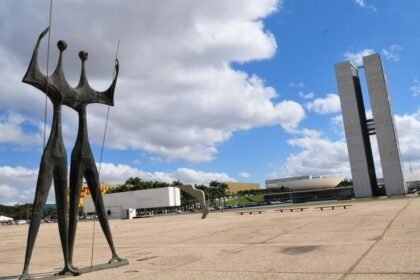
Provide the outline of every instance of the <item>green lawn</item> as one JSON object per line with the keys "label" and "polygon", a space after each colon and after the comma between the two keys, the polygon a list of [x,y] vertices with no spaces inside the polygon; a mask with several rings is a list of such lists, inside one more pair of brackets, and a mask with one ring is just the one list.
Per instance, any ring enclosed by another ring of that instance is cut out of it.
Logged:
{"label": "green lawn", "polygon": [[[346,200],[332,201],[318,201],[303,203],[305,204],[309,204],[314,206],[319,204],[322,205],[344,204],[362,202],[374,202],[394,200],[402,199],[406,199],[410,197],[403,195],[396,195],[388,198],[387,196],[381,197],[359,198]],[[245,205],[252,202],[264,202],[264,195],[256,195],[252,197],[242,197],[230,200],[231,201],[226,201],[226,206],[233,205]],[[277,205],[273,205],[273,207],[281,207],[283,206]],[[414,196],[410,198],[419,198],[420,196]],[[285,207],[291,207],[290,203]],[[299,204],[291,204],[294,205],[301,205]]]}
{"label": "green lawn", "polygon": [[256,196],[248,197],[242,197],[230,200],[231,201],[226,201],[226,206],[233,205],[237,205],[235,204],[241,205],[245,205],[252,202],[263,202],[264,200],[264,196],[262,195],[254,195]]}

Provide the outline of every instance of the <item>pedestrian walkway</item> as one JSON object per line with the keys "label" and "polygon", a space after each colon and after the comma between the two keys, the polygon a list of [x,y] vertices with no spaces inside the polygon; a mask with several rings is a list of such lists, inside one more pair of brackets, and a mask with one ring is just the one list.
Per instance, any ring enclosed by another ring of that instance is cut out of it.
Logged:
{"label": "pedestrian walkway", "polygon": [[[131,263],[127,266],[84,274],[76,279],[255,279],[333,279],[341,280],[380,279],[420,279],[420,198],[355,203],[344,211],[321,211],[285,212],[281,215],[273,210],[268,210],[262,215],[246,215],[239,217],[236,212],[212,213],[204,221],[200,217],[200,213],[157,217],[132,220],[112,220],[110,223],[118,253]],[[44,276],[61,270],[62,260],[57,224],[43,224],[40,229],[29,273]],[[28,226],[0,227],[0,280],[19,274],[22,270]],[[90,265],[93,221],[79,223],[74,255],[75,265],[85,267]],[[94,264],[106,263],[111,255],[98,223],[95,237]]]}

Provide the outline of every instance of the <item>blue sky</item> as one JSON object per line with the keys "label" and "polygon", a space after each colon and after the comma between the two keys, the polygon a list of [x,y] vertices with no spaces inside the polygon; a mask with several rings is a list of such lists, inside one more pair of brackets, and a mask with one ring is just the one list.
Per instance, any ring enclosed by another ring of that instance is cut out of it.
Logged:
{"label": "blue sky", "polygon": [[[80,73],[80,62],[76,55],[81,49],[89,51],[88,76],[93,88],[104,89],[111,83],[113,61],[117,40],[121,40],[119,55],[121,70],[115,97],[115,107],[111,108],[101,173],[103,182],[122,183],[130,176],[138,176],[146,180],[170,181],[178,179],[186,183],[207,183],[211,180],[257,182],[264,186],[264,179],[298,175],[338,175],[349,177],[350,173],[333,64],[349,59],[356,63],[365,54],[380,52],[387,74],[405,171],[420,169],[420,67],[420,38],[417,19],[420,15],[420,3],[415,0],[398,1],[348,0],[299,1],[295,0],[203,0],[151,1],[126,1],[124,7],[115,1],[54,1],[51,38],[50,69],[54,69],[57,58],[56,41],[64,38],[70,45],[65,54],[65,74],[74,86]],[[0,8],[0,127],[0,204],[32,201],[42,148],[44,94],[20,82],[29,61],[37,36],[48,24],[49,1],[43,0],[21,2],[5,0]],[[89,132],[95,157],[99,161],[107,107],[92,104],[88,109]],[[77,129],[77,115],[66,107],[63,114],[63,129],[66,147],[70,155]],[[41,46],[41,66],[46,72],[47,40]],[[381,175],[375,141],[373,137],[377,174]],[[51,120],[51,105],[49,107],[48,127]]]}

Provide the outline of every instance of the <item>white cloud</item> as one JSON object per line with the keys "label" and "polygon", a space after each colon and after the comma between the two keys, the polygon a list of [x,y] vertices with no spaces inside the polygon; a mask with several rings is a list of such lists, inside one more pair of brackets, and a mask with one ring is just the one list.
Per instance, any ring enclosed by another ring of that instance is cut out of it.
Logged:
{"label": "white cloud", "polygon": [[375,6],[371,5],[367,5],[365,2],[365,0],[354,0],[355,3],[359,6],[363,8],[365,8],[369,9],[373,11],[377,11],[377,8]]}
{"label": "white cloud", "polygon": [[[356,67],[360,67],[363,66],[363,57],[366,56],[376,53],[376,51],[372,49],[364,49],[358,52],[347,52],[343,55],[346,59],[351,61]],[[386,60],[397,62],[400,60],[400,53],[402,49],[402,47],[398,45],[394,44],[395,45],[392,45],[388,48],[383,48],[381,52],[381,53]]]}
{"label": "white cloud", "polygon": [[386,60],[390,60],[396,62],[398,62],[400,59],[400,53],[402,49],[402,47],[398,45],[392,45],[387,49],[382,49],[381,53],[385,58]]}
{"label": "white cloud", "polygon": [[324,134],[320,131],[312,129],[303,128],[303,129],[295,131],[296,136],[297,135],[300,135],[305,137],[314,138],[321,138],[323,135]]}
{"label": "white cloud", "polygon": [[415,97],[420,96],[420,81],[417,77],[415,78],[414,79],[414,85],[410,87],[410,91],[411,91],[413,96]]}
{"label": "white cloud", "polygon": [[294,88],[301,88],[305,87],[305,84],[302,82],[296,82],[298,83],[293,82],[291,83],[289,83],[289,87]]}
{"label": "white cloud", "polygon": [[[125,1],[123,6],[118,2],[97,1],[63,1],[54,5],[55,24],[51,35],[53,43],[60,39],[66,39],[69,45],[65,55],[65,74],[73,85],[77,84],[80,69],[77,51],[84,49],[91,52],[87,64],[87,72],[91,84],[95,89],[102,90],[110,83],[115,52],[116,40],[121,39],[119,55],[121,70],[115,97],[115,106],[111,111],[106,144],[115,149],[143,150],[168,159],[183,159],[193,162],[210,161],[217,155],[217,146],[231,137],[237,131],[263,126],[278,125],[289,131],[295,129],[305,116],[303,107],[295,101],[273,101],[277,96],[276,91],[267,85],[260,78],[232,68],[231,62],[247,62],[271,58],[275,53],[277,46],[274,36],[265,28],[262,19],[280,9],[282,0],[260,0],[202,1],[186,0],[181,4],[169,1]],[[42,120],[44,95],[35,89],[20,82],[38,35],[46,25],[44,14],[48,7],[45,3],[32,2],[22,5],[17,2],[7,2],[9,12],[1,12],[2,24],[0,28],[0,74],[3,80],[0,86],[0,108],[8,108],[33,115],[37,120]],[[107,107],[100,105],[88,106],[89,132],[93,143],[101,144]],[[66,138],[74,137],[77,125],[76,113],[70,110],[63,114],[63,125],[68,128]],[[40,50],[40,62],[45,71],[46,39]],[[56,63],[57,51],[52,43],[50,69]],[[31,21],[16,21],[17,10],[21,18],[31,18]],[[97,13],[97,6],[101,5],[101,13]]]}
{"label": "white cloud", "polygon": [[346,52],[344,55],[344,57],[348,60],[349,60],[357,67],[359,67],[363,65],[363,57],[366,56],[370,55],[375,53],[375,50],[371,49],[365,49],[358,52]]}
{"label": "white cloud", "polygon": [[330,121],[331,125],[342,127],[343,127],[343,118],[341,114],[331,118]]}
{"label": "white cloud", "polygon": [[298,95],[304,99],[313,99],[315,95],[313,92],[305,93],[303,92],[299,92]]}
{"label": "white cloud", "polygon": [[18,193],[18,190],[14,188],[7,185],[0,185],[0,204],[7,204],[9,203],[9,199],[13,199]]}
{"label": "white cloud", "polygon": [[420,110],[415,113],[411,114],[399,115],[395,115],[395,124],[397,129],[400,148],[401,153],[406,165],[408,166],[408,161],[411,161],[413,165],[416,169],[420,167]]}
{"label": "white cloud", "polygon": [[172,172],[147,172],[140,169],[134,168],[128,165],[108,163],[102,163],[101,168],[101,181],[111,183],[123,183],[130,177],[138,177],[144,180],[151,181],[159,181],[171,183],[176,180],[180,180],[183,184],[207,184],[212,181],[215,180],[223,182],[232,181],[236,181],[235,179],[222,172],[221,173],[215,172],[206,172],[185,168],[179,168]]}
{"label": "white cloud", "polygon": [[241,172],[240,171],[239,176],[243,178],[248,178],[252,176],[247,172]]}
{"label": "white cloud", "polygon": [[[40,145],[42,142],[42,138],[41,131],[43,131],[43,124],[39,121],[34,121],[30,120],[27,116],[13,112],[8,112],[4,115],[0,114],[0,144],[5,143],[12,143],[16,144],[20,146],[27,146]],[[35,132],[31,132],[32,129]]]}
{"label": "white cloud", "polygon": [[309,111],[313,111],[319,114],[326,114],[340,112],[341,110],[340,100],[338,95],[333,93],[329,93],[331,94],[327,94],[325,98],[318,98],[310,102],[305,105],[306,107]]}
{"label": "white cloud", "polygon": [[332,131],[336,134],[340,135],[340,136],[344,137],[344,129],[343,118],[341,114],[331,118],[330,121],[331,126],[330,126]]}
{"label": "white cloud", "polygon": [[38,170],[36,169],[29,169],[24,167],[20,167],[0,166],[0,204],[12,204],[18,202],[24,203],[27,202],[32,203],[34,195],[36,181]]}
{"label": "white cloud", "polygon": [[[234,182],[236,179],[223,172],[206,172],[185,168],[179,168],[172,172],[147,172],[143,170],[132,167],[128,165],[107,163],[102,163],[100,174],[101,182],[120,184],[124,183],[129,177],[139,177],[144,180],[151,181],[160,181],[170,183],[178,179],[185,184],[208,184],[214,180],[225,182]],[[0,199],[0,204],[8,204],[33,202],[38,173],[38,169],[31,169],[20,167],[0,166]],[[55,204],[54,190],[53,185],[50,190],[48,201]]]}
{"label": "white cloud", "polygon": [[300,152],[290,154],[287,158],[285,164],[287,172],[286,176],[315,175],[340,175],[350,177],[350,169],[348,161],[347,147],[344,140],[337,141],[333,141],[325,137],[320,132],[309,130],[313,133],[307,133],[302,137],[288,140],[288,144],[293,147],[300,148]]}

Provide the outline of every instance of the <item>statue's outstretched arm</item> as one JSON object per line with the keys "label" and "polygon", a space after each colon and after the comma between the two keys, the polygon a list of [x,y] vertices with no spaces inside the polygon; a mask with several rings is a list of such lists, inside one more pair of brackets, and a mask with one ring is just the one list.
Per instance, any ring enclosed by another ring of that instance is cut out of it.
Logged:
{"label": "statue's outstretched arm", "polygon": [[110,106],[114,106],[114,94],[117,80],[119,72],[119,62],[117,58],[115,61],[115,69],[113,81],[111,85],[107,90],[100,92],[95,90],[91,88],[89,84],[86,76],[85,63],[88,57],[88,52],[82,51],[78,54],[82,62],[82,67],[80,79],[79,83],[76,89],[83,93],[82,96],[87,96],[90,98],[85,99],[85,102],[90,104],[93,103],[98,103],[105,104]]}
{"label": "statue's outstretched arm", "polygon": [[32,58],[26,73],[22,81],[25,83],[30,84],[34,86],[44,92],[46,91],[46,87],[47,77],[41,71],[39,67],[38,58],[38,51],[40,43],[40,42],[45,35],[49,32],[49,27],[47,27],[40,35],[38,39],[33,53]]}
{"label": "statue's outstretched arm", "polygon": [[96,103],[101,103],[106,104],[110,106],[114,106],[114,94],[116,86],[116,84],[119,72],[119,62],[117,58],[115,61],[115,75],[113,81],[111,85],[106,91],[100,92],[96,92],[99,101]]}

